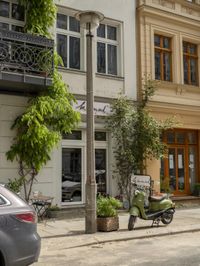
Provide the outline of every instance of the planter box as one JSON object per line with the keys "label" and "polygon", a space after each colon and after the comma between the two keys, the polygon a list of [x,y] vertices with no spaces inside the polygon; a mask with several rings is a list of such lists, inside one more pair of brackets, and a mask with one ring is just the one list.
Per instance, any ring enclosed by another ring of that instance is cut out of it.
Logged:
{"label": "planter box", "polygon": [[106,232],[115,231],[119,229],[119,217],[117,216],[115,217],[98,217],[97,220],[97,229],[98,231],[102,231]]}

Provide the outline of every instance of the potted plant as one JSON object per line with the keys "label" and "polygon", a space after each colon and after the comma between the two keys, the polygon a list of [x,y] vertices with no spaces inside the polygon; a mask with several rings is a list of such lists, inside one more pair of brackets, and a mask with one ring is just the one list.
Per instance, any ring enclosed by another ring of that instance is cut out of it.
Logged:
{"label": "potted plant", "polygon": [[97,201],[97,230],[106,232],[118,230],[119,228],[119,219],[117,209],[120,209],[118,208],[122,207],[122,203],[119,200],[112,197],[108,197],[98,196]]}
{"label": "potted plant", "polygon": [[52,205],[54,206],[49,207],[47,213],[48,218],[57,218],[58,217],[58,213],[59,213],[61,209],[56,205]]}

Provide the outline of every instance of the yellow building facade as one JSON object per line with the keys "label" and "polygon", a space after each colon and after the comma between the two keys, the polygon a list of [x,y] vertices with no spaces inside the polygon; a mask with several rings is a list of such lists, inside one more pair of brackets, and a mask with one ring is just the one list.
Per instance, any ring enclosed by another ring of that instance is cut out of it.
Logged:
{"label": "yellow building facade", "polygon": [[156,160],[147,162],[147,173],[151,175],[154,181],[154,186],[156,191],[160,191],[160,187],[169,188],[172,193],[177,196],[189,195],[193,193],[195,184],[200,181],[200,169],[199,165],[200,143],[200,43],[200,1],[168,0],[139,0],[137,8],[137,42],[138,56],[137,60],[138,64],[138,88],[142,87],[141,80],[146,75],[150,75],[151,79],[159,80],[158,87],[155,94],[150,102],[148,107],[152,115],[161,120],[175,115],[179,123],[177,127],[164,133],[162,137],[168,148],[168,157],[162,160]]}

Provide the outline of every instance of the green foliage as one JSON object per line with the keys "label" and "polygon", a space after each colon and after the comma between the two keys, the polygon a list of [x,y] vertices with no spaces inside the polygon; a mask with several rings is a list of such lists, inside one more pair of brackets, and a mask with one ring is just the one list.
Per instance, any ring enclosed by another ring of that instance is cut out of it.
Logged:
{"label": "green foliage", "polygon": [[121,208],[122,207],[122,203],[118,200],[112,197],[97,196],[97,216],[100,217],[113,217],[117,216],[117,209]]}
{"label": "green foliage", "polygon": [[25,7],[26,18],[25,31],[26,32],[32,34],[40,35],[43,36],[50,37],[51,35],[49,32],[49,30],[54,24],[56,16],[57,9],[55,4],[53,0],[19,0],[19,3]]}
{"label": "green foliage", "polygon": [[145,168],[147,159],[159,158],[165,154],[166,150],[166,146],[160,141],[160,137],[163,131],[174,126],[175,121],[174,118],[169,118],[164,121],[159,121],[151,116],[146,106],[149,100],[153,96],[155,89],[154,81],[146,80],[144,85],[143,96],[141,100],[137,105],[133,103],[121,94],[118,99],[113,102],[111,115],[107,118],[107,127],[110,131],[115,141],[114,151],[116,163],[115,176],[117,176],[120,193],[125,195],[130,203],[131,201],[132,193],[131,176],[133,173],[142,174]]}
{"label": "green foliage", "polygon": [[16,178],[12,179],[9,179],[9,181],[7,185],[7,187],[11,190],[16,193],[20,192],[21,188],[23,184],[23,179],[21,178]]}

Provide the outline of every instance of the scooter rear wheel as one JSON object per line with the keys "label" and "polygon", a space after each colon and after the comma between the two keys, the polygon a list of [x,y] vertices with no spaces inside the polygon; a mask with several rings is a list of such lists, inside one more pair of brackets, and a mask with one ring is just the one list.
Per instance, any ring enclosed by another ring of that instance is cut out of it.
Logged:
{"label": "scooter rear wheel", "polygon": [[128,225],[128,230],[130,231],[134,229],[134,227],[136,220],[136,216],[130,215]]}
{"label": "scooter rear wheel", "polygon": [[173,213],[167,212],[163,214],[161,218],[162,223],[166,225],[171,223],[173,219]]}

